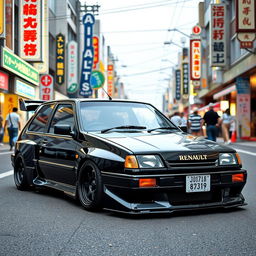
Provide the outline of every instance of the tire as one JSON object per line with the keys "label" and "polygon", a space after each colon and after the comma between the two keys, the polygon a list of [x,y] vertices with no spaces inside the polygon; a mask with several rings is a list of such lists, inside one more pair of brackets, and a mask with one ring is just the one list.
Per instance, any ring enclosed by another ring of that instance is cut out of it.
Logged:
{"label": "tire", "polygon": [[93,211],[100,210],[102,205],[103,194],[103,190],[102,179],[100,171],[96,165],[92,162],[86,162],[81,168],[78,179],[77,188],[77,196],[82,206],[87,210]]}
{"label": "tire", "polygon": [[16,186],[18,190],[27,190],[30,188],[27,177],[26,169],[25,164],[21,156],[18,155],[16,158],[14,168],[14,181]]}

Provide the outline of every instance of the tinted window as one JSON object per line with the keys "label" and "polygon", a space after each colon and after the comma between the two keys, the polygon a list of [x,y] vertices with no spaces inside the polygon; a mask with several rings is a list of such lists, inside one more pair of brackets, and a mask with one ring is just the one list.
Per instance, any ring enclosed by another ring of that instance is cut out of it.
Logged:
{"label": "tinted window", "polygon": [[68,104],[63,104],[58,106],[56,111],[53,117],[50,127],[49,131],[50,133],[54,133],[54,126],[57,125],[65,124],[66,125],[70,125],[72,130],[74,130],[75,123],[74,118],[74,114],[72,105]]}
{"label": "tinted window", "polygon": [[29,131],[40,132],[44,132],[44,129],[46,126],[50,116],[53,108],[55,106],[52,104],[50,105],[46,105],[42,107],[36,115],[32,122],[31,123],[28,128]]}
{"label": "tinted window", "polygon": [[81,122],[84,130],[89,131],[97,131],[117,126],[131,125],[134,126],[144,126],[148,129],[159,127],[173,126],[168,120],[168,119],[163,117],[156,109],[151,106],[147,104],[140,103],[120,102],[81,102]]}

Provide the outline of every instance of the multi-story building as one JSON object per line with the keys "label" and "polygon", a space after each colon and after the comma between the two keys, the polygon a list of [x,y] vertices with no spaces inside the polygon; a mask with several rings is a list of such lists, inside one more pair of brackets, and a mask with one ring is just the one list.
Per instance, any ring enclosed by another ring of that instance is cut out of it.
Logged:
{"label": "multi-story building", "polygon": [[[222,111],[229,107],[232,115],[236,117],[237,128],[238,136],[243,139],[250,139],[256,136],[256,54],[256,46],[255,41],[251,49],[241,48],[240,42],[237,37],[237,33],[236,24],[238,20],[236,9],[236,0],[216,1],[205,0],[204,3],[203,13],[201,13],[201,25],[203,29],[202,37],[204,57],[205,62],[203,67],[206,71],[206,77],[202,77],[201,82],[201,87],[198,93],[198,97],[203,100],[206,106],[210,102],[216,102],[216,106]],[[212,50],[214,42],[213,38],[215,32],[216,26],[227,30],[224,34],[225,38],[223,38],[226,49],[218,49],[223,50],[222,55],[225,50],[226,58],[222,61],[226,64],[219,68],[210,61],[214,58]],[[218,8],[218,6],[224,6],[225,10],[225,15],[223,18],[223,24],[214,24],[220,17],[215,18],[214,8]],[[256,1],[243,1],[250,4],[244,8],[251,11],[250,19],[255,20],[255,6],[251,9],[251,3]],[[247,16],[244,20],[244,25],[251,22]],[[206,79],[206,83],[202,83],[202,79]]]}

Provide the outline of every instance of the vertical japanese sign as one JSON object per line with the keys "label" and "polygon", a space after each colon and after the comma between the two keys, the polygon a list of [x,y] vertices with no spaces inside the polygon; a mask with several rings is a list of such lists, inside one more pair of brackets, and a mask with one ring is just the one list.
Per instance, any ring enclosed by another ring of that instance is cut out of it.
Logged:
{"label": "vertical japanese sign", "polygon": [[190,79],[193,81],[199,81],[201,77],[201,43],[200,39],[191,39],[190,42]]}
{"label": "vertical japanese sign", "polygon": [[78,89],[77,75],[78,69],[77,70],[78,61],[77,46],[77,42],[73,41],[70,41],[68,44],[68,54],[67,59],[68,57],[68,64],[67,87],[67,91],[70,95],[71,94],[75,93]]}
{"label": "vertical japanese sign", "polygon": [[112,97],[113,95],[114,89],[113,91],[114,87],[113,89],[114,83],[114,68],[113,64],[109,64],[107,67],[107,89],[108,95]]}
{"label": "vertical japanese sign", "polygon": [[6,45],[9,49],[13,50],[14,48],[14,19],[13,21],[14,13],[14,0],[6,0],[5,5],[5,15],[6,33]]}
{"label": "vertical japanese sign", "polygon": [[250,137],[251,133],[250,128],[251,120],[250,115],[251,117],[251,106],[250,101],[251,103],[250,86],[249,79],[239,77],[239,78],[236,79],[237,97],[237,117],[238,125],[240,128],[240,137]]}
{"label": "vertical japanese sign", "polygon": [[94,52],[93,67],[94,70],[98,69],[99,59],[99,37],[97,36],[93,36],[93,42]]}
{"label": "vertical japanese sign", "polygon": [[182,63],[182,88],[183,96],[184,96],[188,95],[189,91],[189,72],[188,63]]}
{"label": "vertical japanese sign", "polygon": [[20,31],[19,42],[19,56],[23,59],[29,61],[35,62],[42,61],[42,24],[44,21],[42,18],[42,14],[43,0],[19,0],[19,15],[20,19],[19,22],[20,26],[19,33]]}
{"label": "vertical japanese sign", "polygon": [[226,5],[224,4],[212,4],[211,7],[211,13],[210,34],[210,65],[214,67],[225,67],[227,63],[226,62],[227,57],[226,44],[226,33],[225,18],[227,14],[226,11]]}
{"label": "vertical japanese sign", "polygon": [[63,34],[59,33],[56,37],[56,82],[59,86],[60,85],[64,84],[65,80],[65,37]]}
{"label": "vertical japanese sign", "polygon": [[80,87],[79,94],[82,96],[87,97],[91,96],[93,91],[91,87],[90,82],[91,75],[93,64],[94,55],[93,40],[93,26],[95,22],[94,16],[93,15],[88,13],[83,16],[84,32],[84,48],[82,60],[82,66],[80,83]]}
{"label": "vertical japanese sign", "polygon": [[48,6],[48,0],[44,0],[44,6],[42,15],[44,22],[42,26],[42,62],[33,63],[33,66],[38,70],[40,74],[48,74],[49,72],[49,29]]}
{"label": "vertical japanese sign", "polygon": [[5,11],[4,13],[5,5],[4,0],[0,0],[0,38],[5,36]]}
{"label": "vertical japanese sign", "polygon": [[7,90],[8,90],[9,80],[9,75],[5,73],[1,72],[0,73],[0,89]]}
{"label": "vertical japanese sign", "polygon": [[40,78],[40,99],[48,101],[49,100],[53,100],[53,78],[52,76],[47,74],[48,75],[41,75]]}
{"label": "vertical japanese sign", "polygon": [[180,100],[181,96],[181,73],[179,69],[175,70],[175,82],[176,86],[175,95],[176,100]]}
{"label": "vertical japanese sign", "polygon": [[253,48],[253,41],[255,40],[256,34],[255,36],[256,28],[256,16],[255,18],[256,13],[255,4],[255,0],[236,0],[236,27],[237,37],[240,42],[240,48]]}

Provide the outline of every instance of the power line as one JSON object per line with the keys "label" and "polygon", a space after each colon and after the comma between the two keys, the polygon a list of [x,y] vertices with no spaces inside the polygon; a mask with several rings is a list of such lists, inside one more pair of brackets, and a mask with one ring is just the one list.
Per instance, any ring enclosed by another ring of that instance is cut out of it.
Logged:
{"label": "power line", "polygon": [[160,71],[164,70],[169,69],[172,67],[170,66],[168,67],[167,67],[155,70],[152,70],[140,73],[136,73],[127,75],[122,75],[125,77],[135,76],[142,75],[146,74]]}

